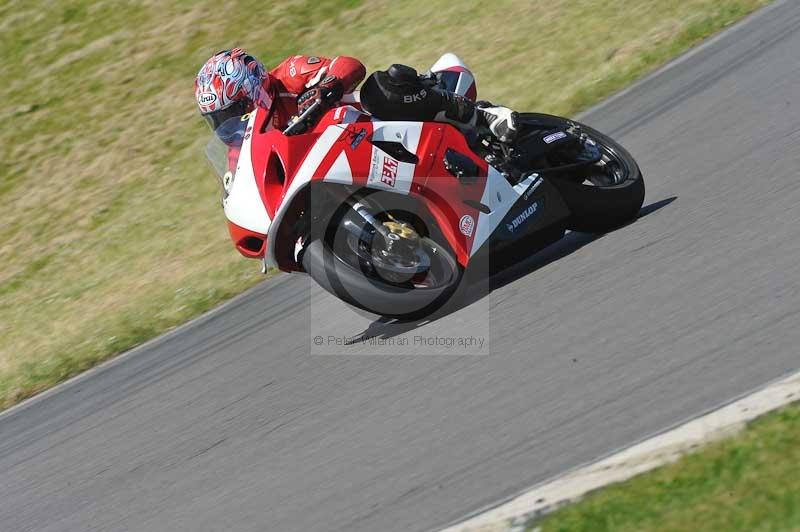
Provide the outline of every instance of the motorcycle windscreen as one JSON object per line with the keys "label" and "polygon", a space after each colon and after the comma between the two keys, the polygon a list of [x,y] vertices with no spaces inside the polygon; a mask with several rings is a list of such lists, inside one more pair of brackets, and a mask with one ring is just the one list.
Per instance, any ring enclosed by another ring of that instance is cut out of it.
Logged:
{"label": "motorcycle windscreen", "polygon": [[248,123],[249,115],[245,115],[232,117],[223,122],[219,127],[215,129],[205,149],[206,157],[211,165],[222,187],[224,198],[229,193],[245,134],[246,127]]}

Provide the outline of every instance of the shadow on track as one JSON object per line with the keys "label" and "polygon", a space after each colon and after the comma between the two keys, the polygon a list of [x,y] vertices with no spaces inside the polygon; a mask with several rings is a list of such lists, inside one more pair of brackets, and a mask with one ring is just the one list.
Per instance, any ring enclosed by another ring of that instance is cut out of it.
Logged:
{"label": "shadow on track", "polygon": [[[385,339],[401,335],[433,322],[481,300],[492,292],[560,259],[603,237],[610,233],[598,234],[575,232],[568,232],[560,240],[527,257],[522,254],[516,256],[509,254],[502,259],[498,267],[493,267],[488,282],[474,284],[466,280],[448,303],[441,309],[421,320],[404,321],[391,318],[380,317],[370,324],[367,329],[355,336],[355,338],[372,338]],[[678,196],[672,196],[645,206],[640,209],[637,219],[626,225],[630,225],[675,201]],[[474,286],[481,286],[477,291]]]}

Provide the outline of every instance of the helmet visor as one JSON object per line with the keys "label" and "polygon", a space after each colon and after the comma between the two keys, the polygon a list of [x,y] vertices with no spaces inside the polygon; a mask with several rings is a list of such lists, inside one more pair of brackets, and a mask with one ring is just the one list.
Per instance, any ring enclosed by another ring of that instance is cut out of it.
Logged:
{"label": "helmet visor", "polygon": [[221,109],[202,115],[203,117],[208,123],[213,131],[230,118],[242,116],[248,112],[249,102],[243,100],[234,102],[224,109]]}

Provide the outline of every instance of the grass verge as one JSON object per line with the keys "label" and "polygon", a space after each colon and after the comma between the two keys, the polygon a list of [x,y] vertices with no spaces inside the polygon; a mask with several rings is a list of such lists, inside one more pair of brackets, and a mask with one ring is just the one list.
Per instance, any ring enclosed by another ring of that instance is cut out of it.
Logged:
{"label": "grass verge", "polygon": [[387,0],[288,0],[276,3],[230,1],[222,12],[219,2],[195,1],[121,3],[111,0],[54,0],[47,3],[12,0],[0,3],[0,44],[4,61],[5,100],[0,113],[0,202],[0,265],[0,408],[6,407],[191,318],[261,280],[254,263],[241,260],[228,243],[216,185],[200,153],[207,133],[195,110],[191,82],[200,64],[214,51],[238,43],[270,65],[293,53],[357,55],[372,70],[396,61],[427,68],[443,51],[455,51],[471,65],[477,76],[481,97],[524,109],[569,115],[600,99],[767,2],[762,0],[553,0],[549,2],[410,0],[401,5]]}
{"label": "grass verge", "polygon": [[800,404],[794,404],[756,420],[742,433],[730,439],[712,444],[672,464],[599,491],[536,522],[528,523],[527,531],[539,529],[543,532],[566,531],[618,532],[663,531],[779,531],[800,530]]}

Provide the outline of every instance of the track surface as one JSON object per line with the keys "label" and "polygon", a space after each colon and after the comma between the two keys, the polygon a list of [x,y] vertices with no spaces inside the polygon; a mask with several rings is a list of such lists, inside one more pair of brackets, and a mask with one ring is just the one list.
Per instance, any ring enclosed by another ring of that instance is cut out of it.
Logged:
{"label": "track surface", "polygon": [[[722,403],[800,367],[800,175],[800,31],[800,4],[786,2],[764,11],[683,60],[590,113],[584,120],[620,138],[640,160],[648,183],[647,203],[660,207],[632,225],[594,241],[579,234],[512,274],[489,296],[451,316],[406,332],[406,337],[458,330],[488,331],[492,351],[485,356],[310,356],[313,334],[379,334],[387,330],[310,291],[307,279],[283,277],[265,282],[230,305],[94,373],[0,418],[0,526],[3,530],[404,531],[436,528],[558,473],[640,439]],[[371,346],[355,345],[345,352],[370,354]]]}

